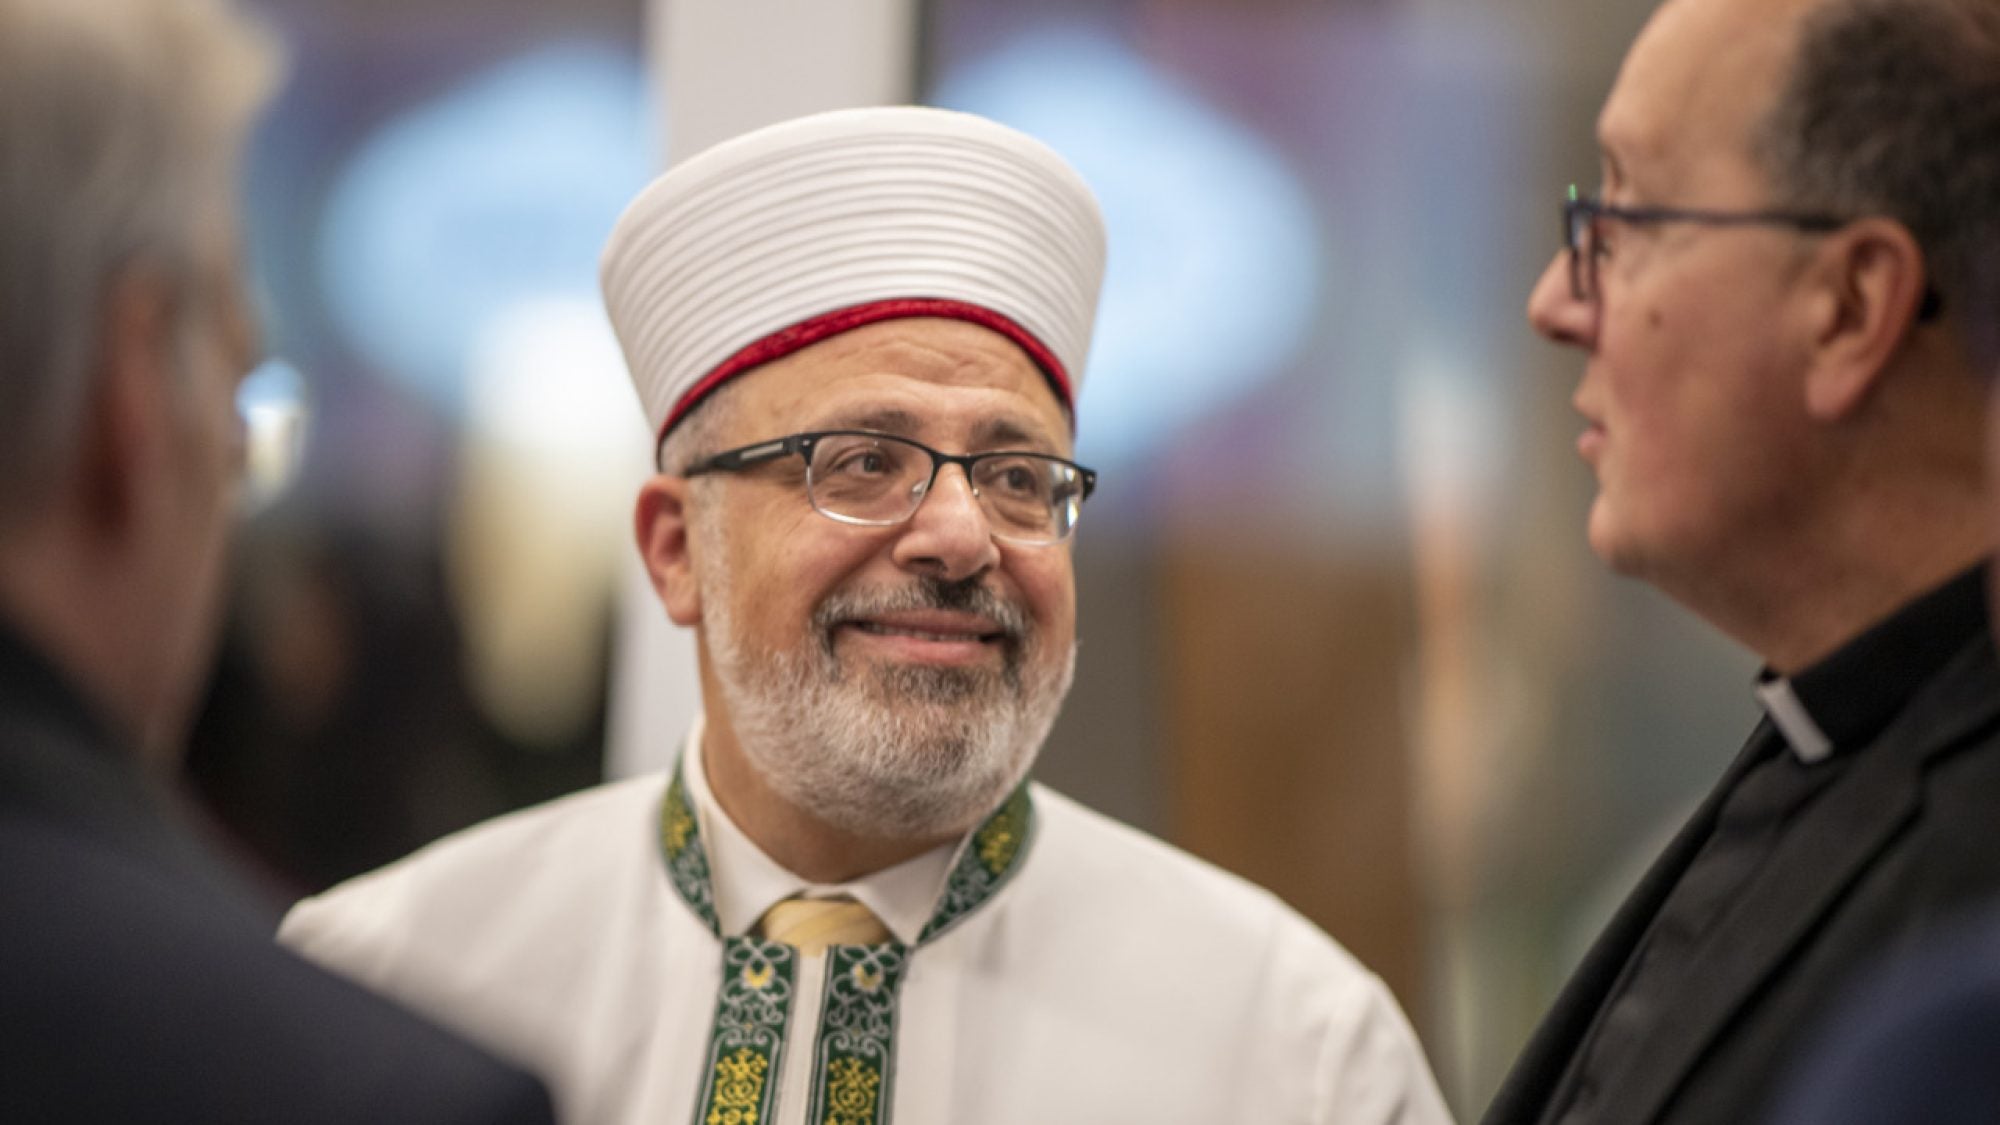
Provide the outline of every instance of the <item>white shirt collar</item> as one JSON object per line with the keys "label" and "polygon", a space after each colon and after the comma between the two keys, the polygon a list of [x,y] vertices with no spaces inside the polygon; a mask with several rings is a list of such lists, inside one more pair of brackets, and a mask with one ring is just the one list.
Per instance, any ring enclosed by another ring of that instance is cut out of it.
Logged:
{"label": "white shirt collar", "polygon": [[1832,743],[1803,705],[1788,678],[1774,677],[1755,684],[1755,691],[1773,723],[1784,737],[1798,759],[1808,765],[1822,761],[1833,751]]}
{"label": "white shirt collar", "polygon": [[946,843],[894,866],[839,884],[816,884],[790,871],[763,851],[723,810],[708,784],[702,752],[705,722],[698,716],[687,739],[682,768],[688,793],[707,852],[715,911],[723,936],[745,935],[772,905],[789,897],[827,898],[845,895],[870,908],[902,945],[913,946],[933,913],[959,845]]}

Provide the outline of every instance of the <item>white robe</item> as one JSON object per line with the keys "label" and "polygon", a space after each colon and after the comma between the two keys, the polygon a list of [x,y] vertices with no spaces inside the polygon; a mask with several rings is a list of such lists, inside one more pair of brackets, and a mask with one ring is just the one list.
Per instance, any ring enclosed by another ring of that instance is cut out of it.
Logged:
{"label": "white robe", "polygon": [[[905,1125],[1008,1123],[1434,1123],[1450,1119],[1410,1028],[1384,985],[1318,929],[1267,892],[1035,785],[1033,841],[1019,869],[980,907],[912,954],[899,996],[889,1120]],[[690,1124],[701,1092],[721,973],[720,941],[669,883],[659,844],[658,820],[668,778],[659,774],[599,787],[472,828],[295,907],[280,936],[303,954],[526,1064],[547,1078],[565,1122]],[[787,873],[732,826],[706,788],[696,751],[690,750],[686,784],[712,868],[716,913],[725,934],[743,933],[772,901],[794,892],[844,892],[872,907],[907,944],[928,914],[955,855],[948,847],[840,888],[818,888]],[[803,1121],[825,956],[801,957],[795,1010],[780,1059],[774,1121]]]}

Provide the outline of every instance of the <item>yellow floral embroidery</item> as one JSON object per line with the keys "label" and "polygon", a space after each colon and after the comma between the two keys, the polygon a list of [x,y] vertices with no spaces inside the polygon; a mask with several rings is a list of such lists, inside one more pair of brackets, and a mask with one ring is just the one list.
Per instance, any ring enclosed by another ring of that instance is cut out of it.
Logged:
{"label": "yellow floral embroidery", "polygon": [[669,793],[662,827],[664,844],[670,858],[679,856],[685,849],[695,826],[695,822],[676,781]]}
{"label": "yellow floral embroidery", "polygon": [[854,981],[857,987],[866,993],[873,993],[881,987],[885,978],[884,973],[878,968],[872,968],[865,964],[857,964],[852,973]]}
{"label": "yellow floral embroidery", "polygon": [[881,1075],[875,1067],[856,1057],[838,1058],[829,1066],[825,1125],[874,1125]]}
{"label": "yellow floral embroidery", "polygon": [[761,1054],[748,1048],[740,1048],[733,1054],[717,1061],[714,1083],[714,1096],[711,1109],[705,1120],[705,1125],[755,1125],[758,1119],[769,1061]]}
{"label": "yellow floral embroidery", "polygon": [[752,966],[746,966],[742,975],[743,984],[754,990],[761,991],[767,988],[773,980],[774,970],[772,966],[767,963],[762,963]]}
{"label": "yellow floral embroidery", "polygon": [[979,833],[976,842],[979,857],[991,874],[997,878],[1007,869],[1019,847],[1020,842],[1013,808],[1009,807],[993,818]]}

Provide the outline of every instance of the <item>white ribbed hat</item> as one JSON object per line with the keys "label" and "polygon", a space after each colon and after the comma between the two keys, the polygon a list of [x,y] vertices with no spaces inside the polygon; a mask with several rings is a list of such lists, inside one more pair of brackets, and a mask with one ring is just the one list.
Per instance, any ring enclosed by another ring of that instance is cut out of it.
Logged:
{"label": "white ribbed hat", "polygon": [[654,181],[621,215],[604,250],[599,274],[610,317],[657,442],[705,395],[737,374],[859,325],[904,316],[942,316],[972,321],[1010,337],[1039,364],[1064,407],[1072,409],[1090,339],[1106,253],[1102,219],[1089,188],[1063,158],[1035,139],[977,116],[920,106],[835,110],[774,125],[728,140],[685,161]]}

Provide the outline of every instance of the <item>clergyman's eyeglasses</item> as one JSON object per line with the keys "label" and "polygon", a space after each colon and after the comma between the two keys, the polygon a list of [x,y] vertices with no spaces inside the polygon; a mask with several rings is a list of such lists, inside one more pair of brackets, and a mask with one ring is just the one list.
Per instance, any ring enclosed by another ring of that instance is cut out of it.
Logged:
{"label": "clergyman's eyeglasses", "polygon": [[[1780,209],[1724,210],[1660,207],[1624,207],[1605,203],[1596,196],[1582,194],[1576,184],[1570,184],[1562,209],[1565,244],[1568,252],[1571,295],[1579,302],[1594,303],[1601,294],[1597,269],[1605,254],[1604,224],[1609,220],[1634,225],[1682,223],[1727,227],[1780,226],[1815,234],[1831,233],[1854,220],[1829,213]],[[1920,321],[1936,319],[1942,308],[1942,299],[1935,289],[1927,287],[1917,316]]]}

